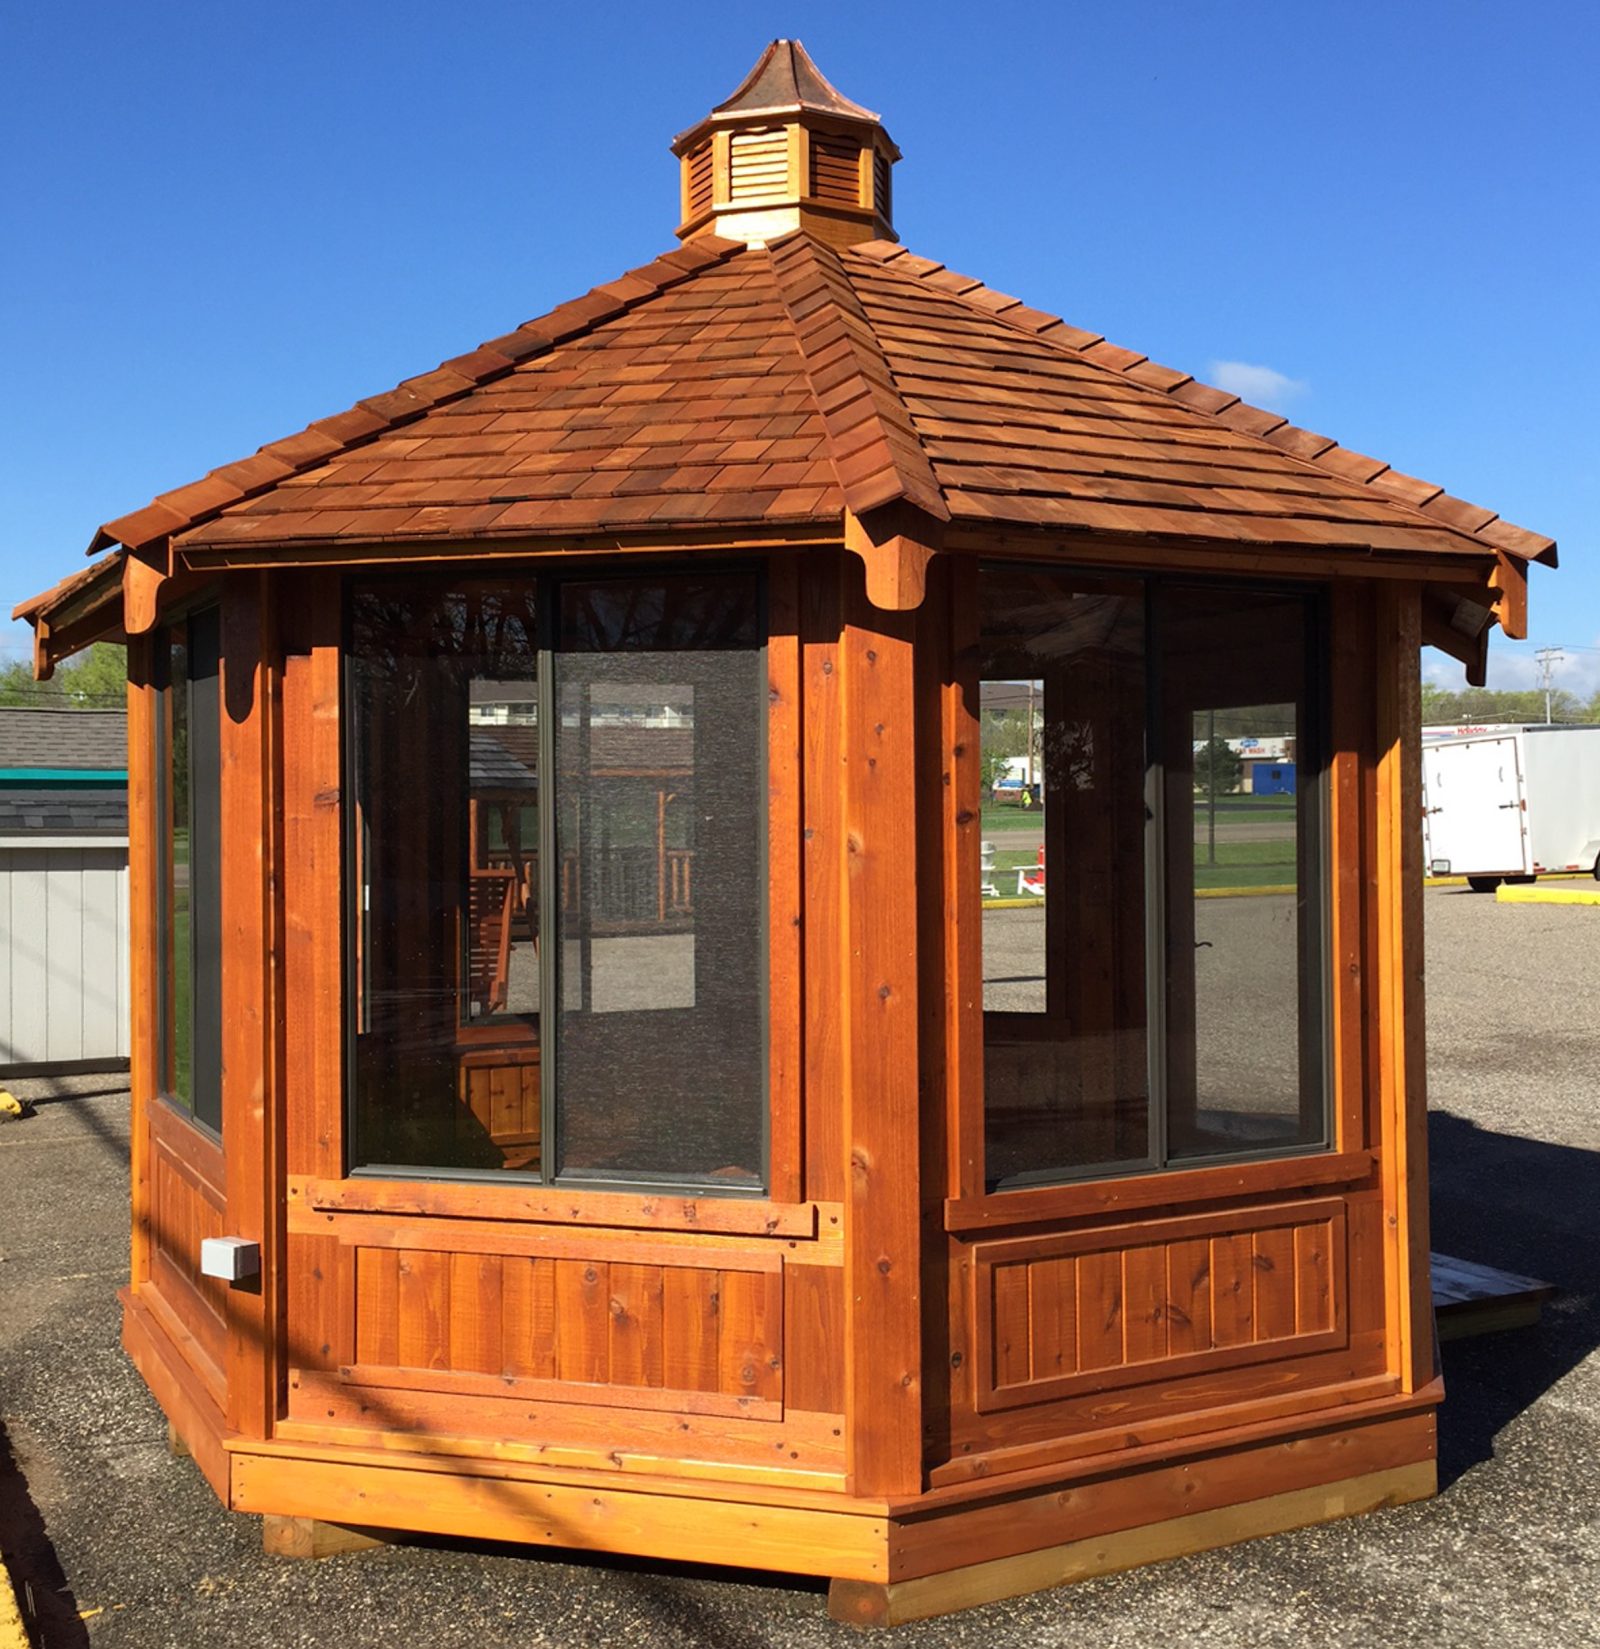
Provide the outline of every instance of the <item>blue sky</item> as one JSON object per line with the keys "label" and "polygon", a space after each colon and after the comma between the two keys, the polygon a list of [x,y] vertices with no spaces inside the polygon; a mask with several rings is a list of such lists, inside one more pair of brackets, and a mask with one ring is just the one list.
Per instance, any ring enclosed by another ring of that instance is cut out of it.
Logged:
{"label": "blue sky", "polygon": [[[1494,649],[1490,685],[1525,686],[1535,645],[1565,645],[1559,685],[1600,689],[1600,429],[1590,389],[1600,371],[1600,23],[1589,5],[1447,3],[1018,5],[482,4],[72,4],[5,10],[0,55],[12,72],[0,109],[7,249],[0,276],[0,595],[6,608],[77,567],[96,524],[541,312],[671,245],[678,190],[669,139],[729,93],[771,36],[797,33],[842,91],[880,111],[906,155],[896,174],[897,227],[907,245],[1164,362],[1281,406],[1297,420],[1560,540],[1562,571],[1533,575],[1531,641]],[[0,625],[0,647],[22,647],[21,628]],[[1428,673],[1459,682],[1459,668],[1436,659]]]}

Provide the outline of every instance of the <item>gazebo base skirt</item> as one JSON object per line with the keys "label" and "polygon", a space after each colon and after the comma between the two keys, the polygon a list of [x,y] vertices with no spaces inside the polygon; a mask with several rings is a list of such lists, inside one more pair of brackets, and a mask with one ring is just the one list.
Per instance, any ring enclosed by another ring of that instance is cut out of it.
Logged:
{"label": "gazebo base skirt", "polygon": [[125,1293],[124,1343],[183,1443],[227,1506],[273,1519],[270,1549],[282,1555],[315,1556],[360,1545],[317,1528],[437,1535],[806,1574],[831,1579],[830,1612],[842,1621],[887,1626],[1430,1496],[1435,1488],[1435,1389],[1094,1457],[887,1501],[725,1480],[555,1469],[483,1455],[429,1452],[424,1437],[406,1450],[254,1439],[228,1434],[222,1416],[142,1301]]}

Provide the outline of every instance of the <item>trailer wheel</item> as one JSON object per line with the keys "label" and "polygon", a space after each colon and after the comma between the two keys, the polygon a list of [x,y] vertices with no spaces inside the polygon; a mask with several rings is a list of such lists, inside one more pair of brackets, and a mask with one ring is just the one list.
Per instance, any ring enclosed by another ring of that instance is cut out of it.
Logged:
{"label": "trailer wheel", "polygon": [[1508,885],[1531,885],[1537,882],[1536,875],[1520,875],[1503,878]]}
{"label": "trailer wheel", "polygon": [[1495,876],[1467,876],[1468,887],[1473,891],[1479,893],[1494,893],[1503,878]]}

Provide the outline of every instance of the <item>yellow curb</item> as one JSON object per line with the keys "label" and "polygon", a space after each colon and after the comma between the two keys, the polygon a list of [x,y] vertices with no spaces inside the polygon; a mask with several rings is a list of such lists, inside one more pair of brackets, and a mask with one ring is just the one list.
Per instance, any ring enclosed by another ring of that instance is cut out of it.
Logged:
{"label": "yellow curb", "polygon": [[1045,902],[1042,897],[1001,897],[982,900],[982,909],[1003,909],[1036,908],[1042,906]]}
{"label": "yellow curb", "polygon": [[1205,899],[1295,894],[1298,890],[1297,886],[1291,885],[1269,885],[1233,888],[1197,889],[1193,896],[1198,899]]}
{"label": "yellow curb", "polygon": [[0,1649],[29,1649],[29,1639],[23,1624],[16,1597],[4,1561],[0,1558]]}
{"label": "yellow curb", "polygon": [[[1428,887],[1450,886],[1455,887],[1467,885],[1467,876],[1428,876],[1424,878],[1424,885]],[[1588,879],[1591,872],[1579,871],[1540,874],[1540,881],[1573,880]]]}
{"label": "yellow curb", "polygon": [[1592,891],[1548,888],[1532,885],[1508,885],[1502,884],[1496,892],[1497,903],[1586,906],[1600,906],[1600,886],[1596,886]]}

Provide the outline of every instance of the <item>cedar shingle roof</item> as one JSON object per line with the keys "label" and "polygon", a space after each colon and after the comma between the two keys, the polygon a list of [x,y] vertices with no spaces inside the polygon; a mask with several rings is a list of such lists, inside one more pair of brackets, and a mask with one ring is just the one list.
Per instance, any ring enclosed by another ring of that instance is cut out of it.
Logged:
{"label": "cedar shingle roof", "polygon": [[939,520],[1321,551],[1501,552],[1554,563],[1553,542],[1064,322],[884,241],[839,252],[802,233],[763,248],[700,238],[474,351],[107,524],[90,547],[151,545],[170,535],[182,550],[601,534],[668,528],[840,527],[842,514],[905,499]]}

